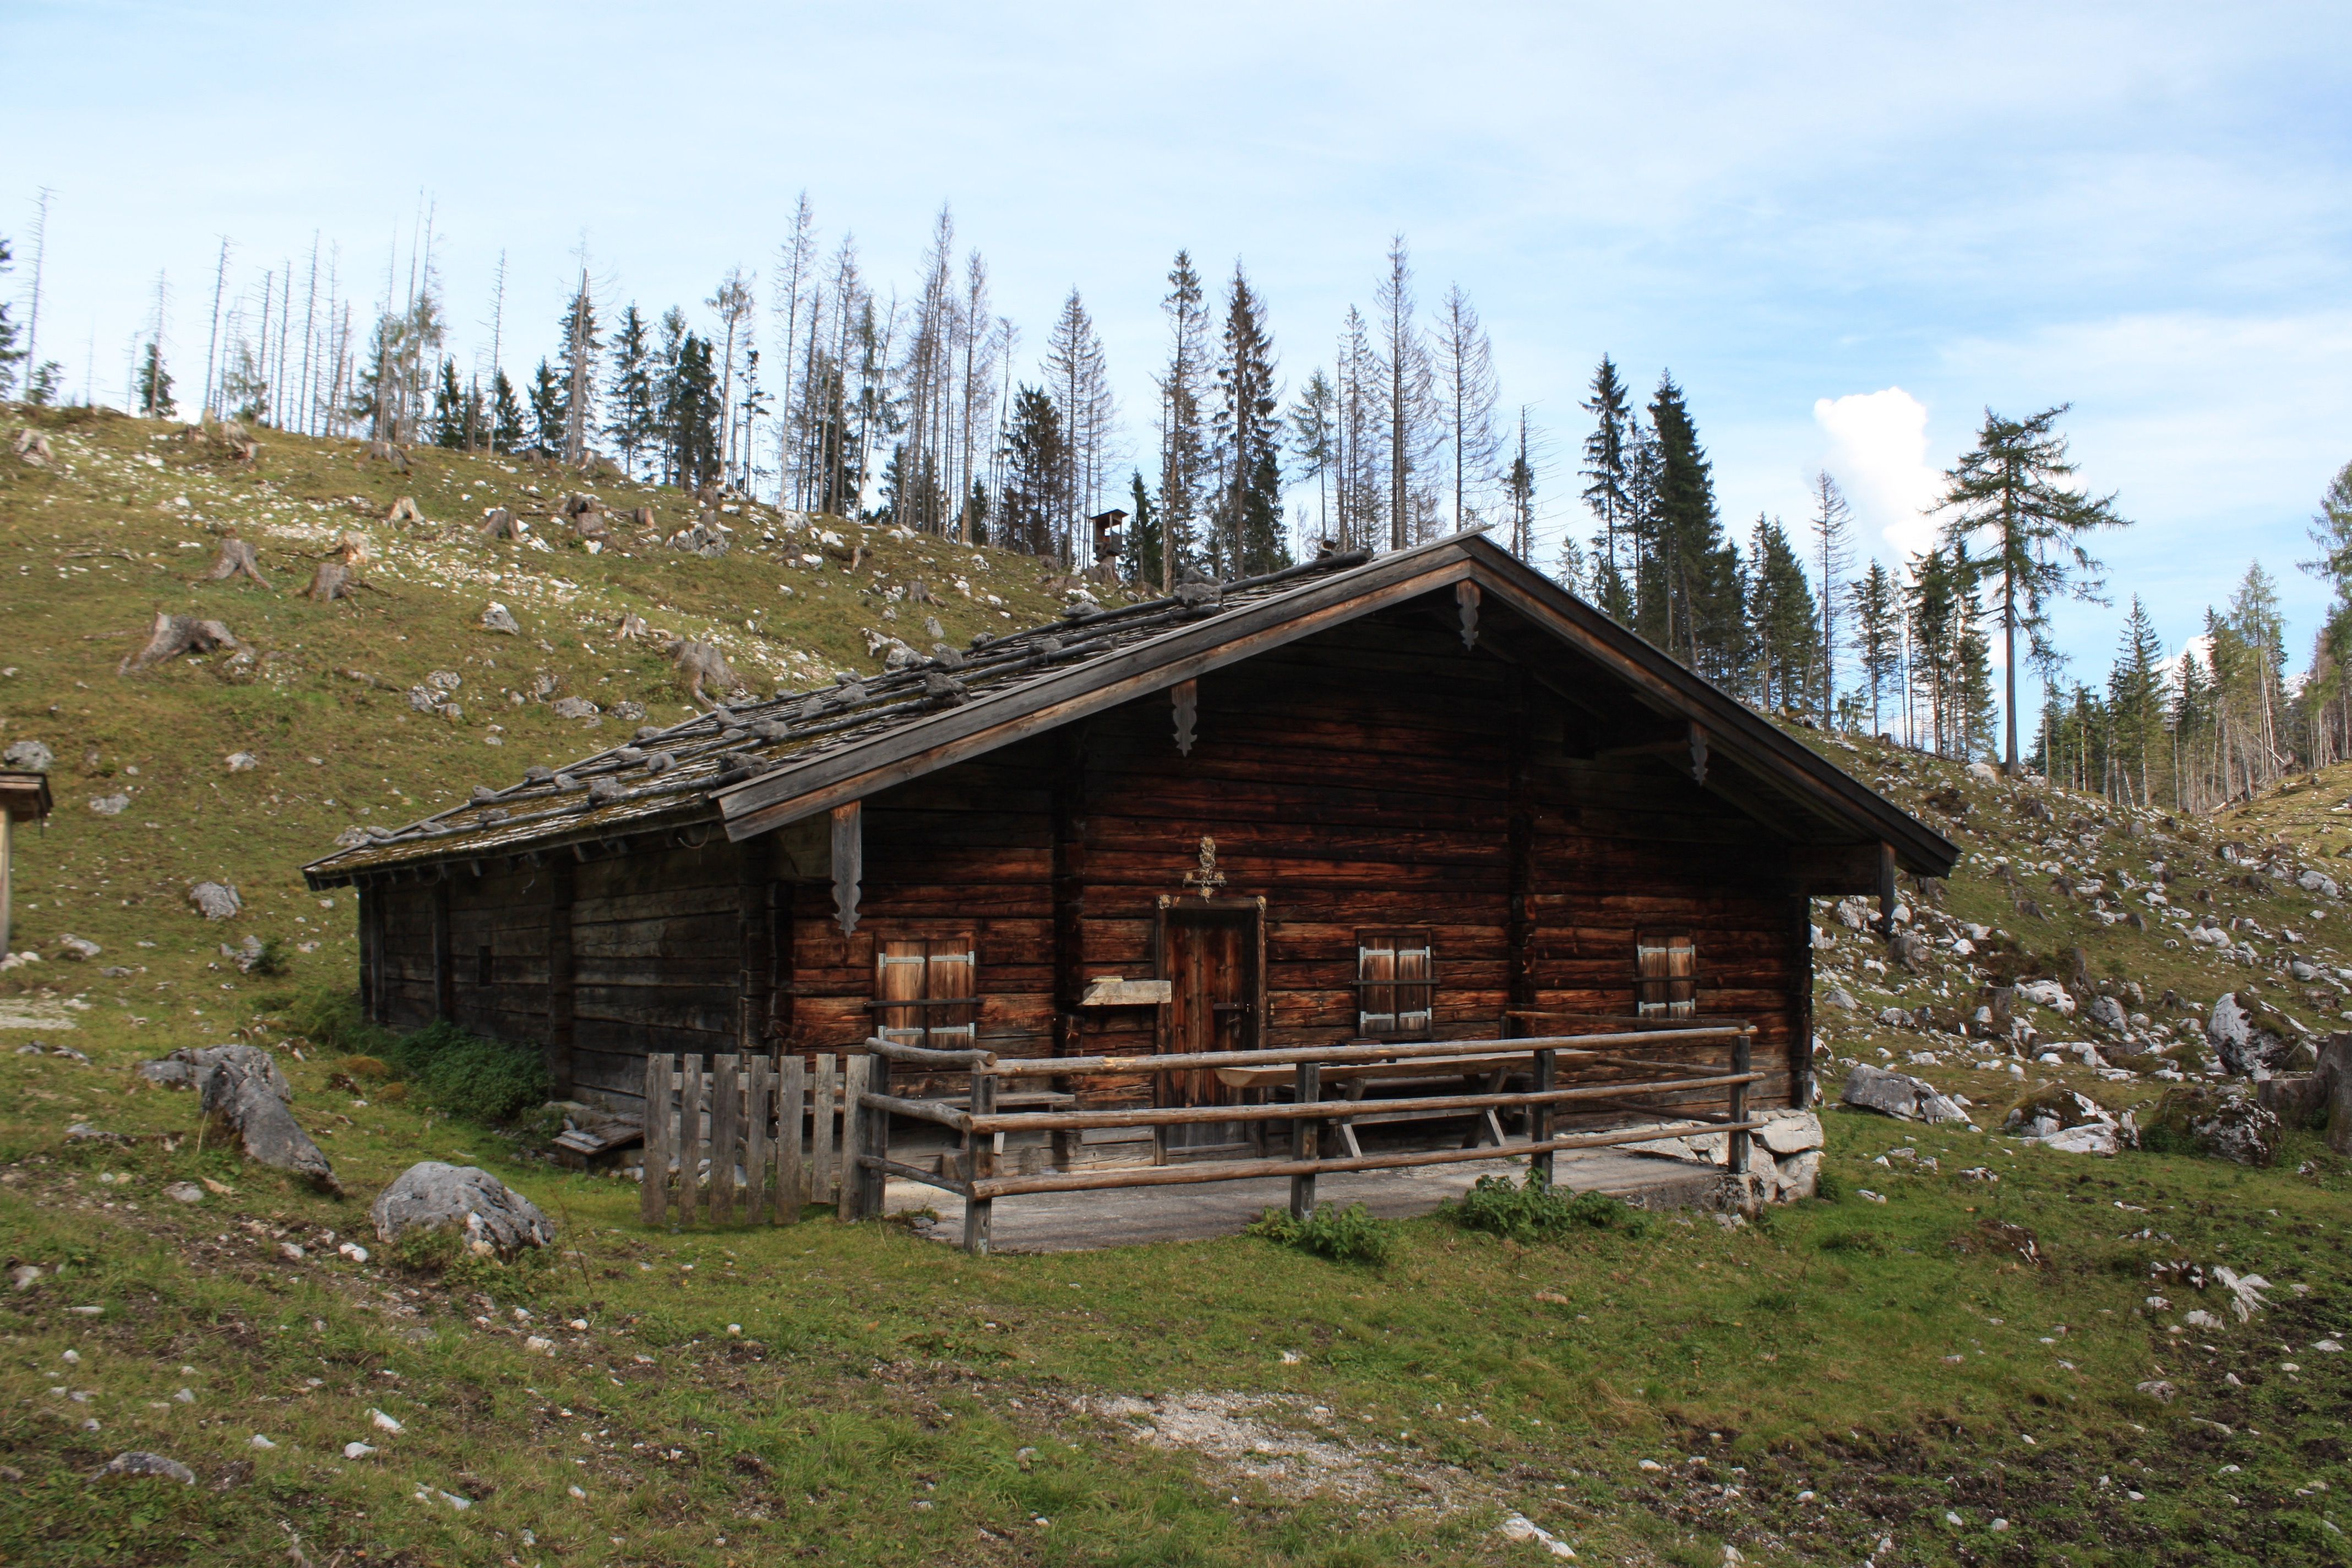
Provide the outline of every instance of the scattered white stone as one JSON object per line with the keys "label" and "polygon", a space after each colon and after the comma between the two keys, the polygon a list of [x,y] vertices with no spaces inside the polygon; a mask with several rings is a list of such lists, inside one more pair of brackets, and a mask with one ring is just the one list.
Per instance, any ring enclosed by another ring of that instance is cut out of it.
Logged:
{"label": "scattered white stone", "polygon": [[404,1430],[403,1423],[379,1409],[371,1408],[369,1414],[372,1422],[377,1428],[396,1436]]}
{"label": "scattered white stone", "polygon": [[371,1256],[366,1248],[355,1243],[344,1242],[340,1245],[337,1249],[340,1255],[356,1263],[365,1264]]}
{"label": "scattered white stone", "polygon": [[526,1339],[524,1347],[528,1352],[543,1354],[551,1353],[554,1348],[553,1341],[542,1336],[533,1335]]}
{"label": "scattered white stone", "polygon": [[1514,1511],[1506,1518],[1498,1528],[1505,1539],[1515,1542],[1532,1542],[1541,1544],[1551,1556],[1565,1560],[1574,1560],[1577,1554],[1569,1545],[1520,1513]]}
{"label": "scattered white stone", "polygon": [[268,1450],[274,1449],[278,1446],[272,1440],[262,1434],[255,1434],[249,1438],[248,1447],[256,1449]]}
{"label": "scattered white stone", "polygon": [[360,1460],[374,1454],[377,1450],[373,1446],[364,1442],[354,1440],[344,1445],[342,1450],[343,1457],[348,1460]]}
{"label": "scattered white stone", "polygon": [[192,1205],[202,1203],[205,1197],[205,1190],[197,1184],[183,1181],[168,1184],[163,1190],[165,1195],[180,1203]]}
{"label": "scattered white stone", "polygon": [[229,754],[225,761],[228,771],[235,773],[256,770],[259,765],[258,760],[252,752],[241,751]]}

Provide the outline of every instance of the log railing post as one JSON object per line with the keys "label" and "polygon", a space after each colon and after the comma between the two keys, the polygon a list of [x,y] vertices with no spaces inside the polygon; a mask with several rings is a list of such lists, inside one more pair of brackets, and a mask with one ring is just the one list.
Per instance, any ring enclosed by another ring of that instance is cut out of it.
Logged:
{"label": "log railing post", "polygon": [[843,1058],[842,1119],[836,1218],[851,1222],[866,1216],[863,1203],[866,1188],[861,1156],[866,1152],[864,1142],[868,1120],[862,1100],[868,1088],[872,1066],[879,1059],[868,1055],[855,1055]]}
{"label": "log railing post", "polygon": [[[1290,1212],[1294,1218],[1302,1222],[1312,1216],[1316,1206],[1316,1177],[1311,1172],[1294,1175],[1291,1180]],[[1302,1118],[1293,1122],[1291,1132],[1291,1156],[1294,1161],[1319,1158],[1319,1123]],[[1320,1064],[1302,1060],[1295,1068],[1295,1099],[1304,1106],[1320,1101]]]}
{"label": "log railing post", "polygon": [[[1538,1147],[1538,1152],[1530,1155],[1528,1178],[1540,1176],[1545,1185],[1550,1185],[1554,1175],[1554,1154],[1548,1147],[1554,1135],[1554,1109],[1549,1103],[1539,1103],[1532,1108],[1529,1124],[1530,1142]],[[1533,1088],[1537,1093],[1549,1093],[1556,1085],[1556,1054],[1549,1048],[1535,1052]]]}
{"label": "log railing post", "polygon": [[[970,1253],[983,1255],[990,1250],[993,1200],[973,1194],[966,1197],[963,1247]],[[995,1174],[994,1139],[992,1133],[969,1131],[962,1134],[966,1181],[974,1184]],[[971,1113],[976,1117],[992,1115],[995,1112],[998,1079],[994,1073],[975,1068],[971,1075]]]}
{"label": "log railing post", "polygon": [[[1728,1093],[1728,1117],[1735,1125],[1729,1135],[1728,1159],[1730,1170],[1736,1174],[1745,1174],[1749,1167],[1750,1139],[1748,1131],[1738,1124],[1747,1121],[1749,1085],[1743,1080],[1731,1085]],[[1734,1042],[1732,1052],[1732,1070],[1737,1074],[1744,1075],[1750,1071],[1752,1035],[1744,1031]]]}

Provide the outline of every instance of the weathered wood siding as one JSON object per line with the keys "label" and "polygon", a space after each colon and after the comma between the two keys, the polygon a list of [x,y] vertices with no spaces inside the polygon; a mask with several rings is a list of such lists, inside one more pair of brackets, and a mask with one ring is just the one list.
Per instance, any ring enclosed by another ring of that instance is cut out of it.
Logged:
{"label": "weathered wood siding", "polygon": [[[1594,759],[1611,741],[1570,704],[1421,609],[1377,615],[1199,679],[1193,747],[1181,754],[1165,692],[877,795],[864,803],[864,879],[856,934],[842,935],[826,889],[775,890],[768,840],[656,848],[580,863],[571,897],[575,1088],[623,1101],[638,1094],[647,1051],[719,1053],[766,1038],[803,1051],[855,1045],[871,1027],[877,940],[971,940],[977,956],[980,1041],[1006,1056],[1150,1049],[1154,1011],[1076,1007],[1086,979],[1154,974],[1161,897],[1183,893],[1202,835],[1215,837],[1227,897],[1266,900],[1265,1043],[1320,1043],[1354,1036],[1357,934],[1365,929],[1427,927],[1434,944],[1436,1037],[1494,1037],[1510,1007],[1621,1016],[1635,1011],[1637,933],[1687,930],[1697,943],[1699,1011],[1756,1021],[1765,1105],[1790,1096],[1810,981],[1804,902],[1792,892],[1783,847],[1755,822],[1691,781],[1686,761],[1660,752]],[[525,870],[449,880],[453,1011],[462,1024],[512,1039],[544,1039],[549,1017],[546,879]],[[433,893],[428,888],[383,891],[381,989],[394,1024],[433,1016]],[[478,947],[493,949],[492,994],[478,985]],[[1143,1095],[1138,1084],[1100,1086],[1109,1095]]]}

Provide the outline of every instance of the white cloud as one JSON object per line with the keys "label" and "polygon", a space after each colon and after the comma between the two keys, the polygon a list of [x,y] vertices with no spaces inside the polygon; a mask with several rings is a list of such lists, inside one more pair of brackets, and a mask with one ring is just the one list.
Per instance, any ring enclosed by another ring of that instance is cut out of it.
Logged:
{"label": "white cloud", "polygon": [[1900,386],[1815,401],[1814,418],[1832,443],[1826,466],[1844,489],[1864,529],[1876,529],[1899,560],[1927,549],[1933,541],[1934,524],[1923,514],[1937,495],[1942,475],[1928,458],[1927,408]]}

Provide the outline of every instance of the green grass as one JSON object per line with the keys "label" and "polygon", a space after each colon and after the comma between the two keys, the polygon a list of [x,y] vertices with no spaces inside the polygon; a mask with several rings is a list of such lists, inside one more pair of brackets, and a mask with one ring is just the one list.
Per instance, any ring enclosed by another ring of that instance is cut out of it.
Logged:
{"label": "green grass", "polygon": [[[0,453],[0,573],[12,585],[0,741],[38,737],[57,750],[58,818],[21,837],[16,941],[46,960],[0,976],[0,1001],[75,1026],[0,1032],[0,1228],[7,1258],[46,1270],[30,1289],[0,1291],[0,1563],[286,1563],[293,1536],[310,1563],[1372,1564],[1549,1562],[1494,1530],[1515,1509],[1574,1544],[1585,1563],[2341,1563],[2352,1369],[2311,1344],[2352,1329],[2347,1172],[2307,1132],[2265,1171],[2147,1152],[2101,1162],[1832,1110],[1821,1199],[1735,1229],[1698,1214],[1598,1226],[1622,1207],[1513,1184],[1433,1217],[1368,1226],[1326,1213],[1303,1230],[1377,1237],[1376,1266],[1247,1237],[1082,1254],[971,1258],[886,1224],[682,1232],[640,1226],[633,1184],[557,1170],[482,1119],[520,1087],[464,1089],[465,1041],[392,1041],[355,1016],[350,899],[303,892],[295,869],[351,821],[398,819],[615,737],[502,699],[545,669],[563,690],[682,707],[657,658],[600,633],[622,609],[729,645],[745,671],[869,666],[857,635],[885,603],[749,548],[720,561],[494,546],[375,528],[383,595],[323,607],[291,595],[318,532],[408,492],[436,520],[563,482],[428,452],[404,480],[356,464],[354,446],[268,436],[260,484],[149,424],[47,419],[62,468],[38,474]],[[1948,907],[2051,962],[2082,941],[2095,963],[2204,1000],[2258,973],[2042,897],[2048,921],[2018,917],[1988,867],[2035,836],[2105,864],[2163,850],[2230,912],[2294,924],[2311,903],[2222,883],[2214,828],[2190,824],[2158,847],[2089,824],[2092,842],[2028,818],[1952,767],[1815,741],[1906,803],[1954,790],[1971,804]],[[309,1126],[352,1194],[339,1201],[247,1167],[198,1128],[194,1099],[139,1080],[138,1060],[235,1036],[277,1048]],[[482,1164],[528,1194],[560,1226],[557,1249],[506,1269],[430,1243],[379,1247],[364,1211],[381,1184],[420,1158]],[[1839,1058],[1939,1048],[1922,1072],[1976,1100],[1985,1127],[2046,1080],[2129,1104],[2162,1088],[2043,1066],[2017,1081],[1930,1037],[1871,1021],[1882,1001],[1950,1003],[1971,984],[1957,960],[1871,994],[1852,937],[1822,956],[1869,1010],[1819,1018]],[[1249,1457],[1147,1442],[1118,1402],[1195,1395],[1348,1460],[1334,1489],[1308,1491]],[[161,607],[219,615],[260,650],[252,669],[191,661],[120,679],[123,637]],[[278,591],[185,584],[212,542],[191,511],[259,537]],[[2179,1261],[2265,1275],[2273,1305],[2241,1327],[2220,1297],[2157,1271]],[[141,1447],[189,1463],[199,1486],[94,1479],[107,1458]],[[1035,563],[995,555],[985,584],[1028,622],[1049,607]],[[460,722],[412,712],[402,692],[435,668],[462,671]],[[941,550],[876,533],[890,581],[941,575]],[[284,944],[287,976],[247,975],[217,949],[251,934]],[[246,914],[208,925],[184,900],[205,876],[237,883]],[[493,594],[525,618],[521,642],[471,629]],[[996,613],[943,590],[959,641]],[[65,931],[107,949],[83,966],[53,957]],[[76,1047],[91,1059],[15,1053],[30,1037]],[[101,817],[86,800],[129,785],[131,809]],[[135,1139],[126,1146],[67,1138],[81,1121]],[[2229,1326],[2172,1334],[2192,1307]],[[215,1183],[193,1206],[163,1190]]]}

